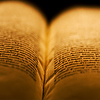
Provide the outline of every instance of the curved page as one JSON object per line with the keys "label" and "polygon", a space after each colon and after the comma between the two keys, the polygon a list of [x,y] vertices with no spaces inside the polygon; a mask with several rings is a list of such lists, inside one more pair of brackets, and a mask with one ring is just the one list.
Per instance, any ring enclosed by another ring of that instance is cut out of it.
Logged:
{"label": "curved page", "polygon": [[0,100],[42,100],[43,85],[44,77],[44,70],[45,52],[45,44],[44,46],[45,39],[46,23],[41,14],[34,8],[28,5],[21,2],[12,1],[4,2],[0,3]]}
{"label": "curved page", "polygon": [[95,8],[77,7],[78,8],[71,9],[62,14],[56,19],[52,22],[49,31],[49,38],[48,42],[49,42],[47,58],[47,67],[46,72],[45,87],[45,91],[44,100],[99,100],[100,98],[100,94],[99,96],[100,90],[100,27],[99,29],[100,23],[100,10],[99,8]]}

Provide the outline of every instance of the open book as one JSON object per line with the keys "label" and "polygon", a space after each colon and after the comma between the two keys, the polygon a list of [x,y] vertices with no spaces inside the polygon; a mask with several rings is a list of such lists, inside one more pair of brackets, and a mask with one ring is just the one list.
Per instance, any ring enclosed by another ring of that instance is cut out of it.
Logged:
{"label": "open book", "polygon": [[52,21],[50,25],[47,24],[46,20],[40,12],[35,8],[21,2],[12,2],[4,2],[0,3],[0,100],[100,100],[100,42],[100,9],[98,8],[78,7],[70,9],[64,12]]}

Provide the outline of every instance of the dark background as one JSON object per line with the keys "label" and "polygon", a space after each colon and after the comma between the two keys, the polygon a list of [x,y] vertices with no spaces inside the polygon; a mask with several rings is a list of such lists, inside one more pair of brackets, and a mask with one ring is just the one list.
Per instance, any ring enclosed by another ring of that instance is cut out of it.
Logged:
{"label": "dark background", "polygon": [[97,0],[90,0],[92,1],[88,0],[80,0],[82,1],[76,0],[22,0],[25,1],[30,4],[34,5],[40,9],[47,19],[48,22],[50,23],[53,18],[57,16],[57,15],[63,11],[75,6],[93,6],[100,7],[100,1],[99,0],[95,1]]}
{"label": "dark background", "polygon": [[88,0],[79,0],[81,1],[77,0],[0,0],[1,1],[22,1],[27,3],[28,4],[35,5],[44,15],[47,19],[48,23],[50,23],[52,19],[56,17],[57,15],[63,11],[75,6],[93,6],[100,7],[100,1],[98,0],[90,0],[92,1]]}

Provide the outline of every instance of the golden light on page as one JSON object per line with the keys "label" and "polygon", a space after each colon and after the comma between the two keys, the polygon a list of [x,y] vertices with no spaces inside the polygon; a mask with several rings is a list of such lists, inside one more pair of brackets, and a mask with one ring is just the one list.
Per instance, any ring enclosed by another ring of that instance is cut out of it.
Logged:
{"label": "golden light on page", "polygon": [[[50,59],[51,60],[50,65],[48,63],[47,71],[46,84],[45,89],[47,92],[46,96],[44,97],[45,99],[60,100],[99,100],[100,98],[100,94],[99,96],[100,90],[100,32],[100,8],[84,7],[77,7],[69,10],[61,14],[56,18],[53,20],[49,28],[49,40],[51,39],[50,43],[49,44],[49,49],[51,46],[51,51],[53,48],[54,52],[52,53],[51,54],[49,50],[48,53],[48,59],[52,56],[53,61]],[[51,45],[55,44],[54,45],[54,46]],[[48,71],[51,70],[50,72]]]}
{"label": "golden light on page", "polygon": [[58,100],[99,100],[100,98],[100,40],[100,27],[99,29],[100,23],[100,8],[92,7],[75,7],[65,11],[52,21],[48,29],[46,20],[39,10],[33,6],[17,1],[6,1],[0,3],[0,100]]}
{"label": "golden light on page", "polygon": [[[35,7],[32,7],[24,3],[16,1],[6,1],[0,3],[0,100],[40,100],[42,99],[43,89],[44,71],[45,54],[44,56],[45,50],[45,43],[44,45],[45,40],[46,22],[42,15],[37,11]],[[40,47],[41,49],[41,51],[40,52]],[[41,46],[43,47],[42,49]]]}

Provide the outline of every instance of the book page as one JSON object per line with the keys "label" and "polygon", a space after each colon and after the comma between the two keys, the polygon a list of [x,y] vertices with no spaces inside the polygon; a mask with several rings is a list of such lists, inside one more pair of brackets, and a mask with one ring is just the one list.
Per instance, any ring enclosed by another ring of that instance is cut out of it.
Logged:
{"label": "book page", "polygon": [[1,2],[0,5],[0,100],[42,100],[44,74],[45,54],[45,42],[46,26],[46,22],[42,15],[38,12],[35,8],[21,2],[13,1],[8,1],[4,2]]}
{"label": "book page", "polygon": [[80,7],[76,7],[65,12],[55,19],[51,24],[49,31],[49,40],[47,59],[46,77],[45,82],[45,91],[44,100],[99,100],[100,98],[100,94],[99,96],[100,90],[100,41],[100,27],[99,29],[100,23],[100,9],[98,8]]}

